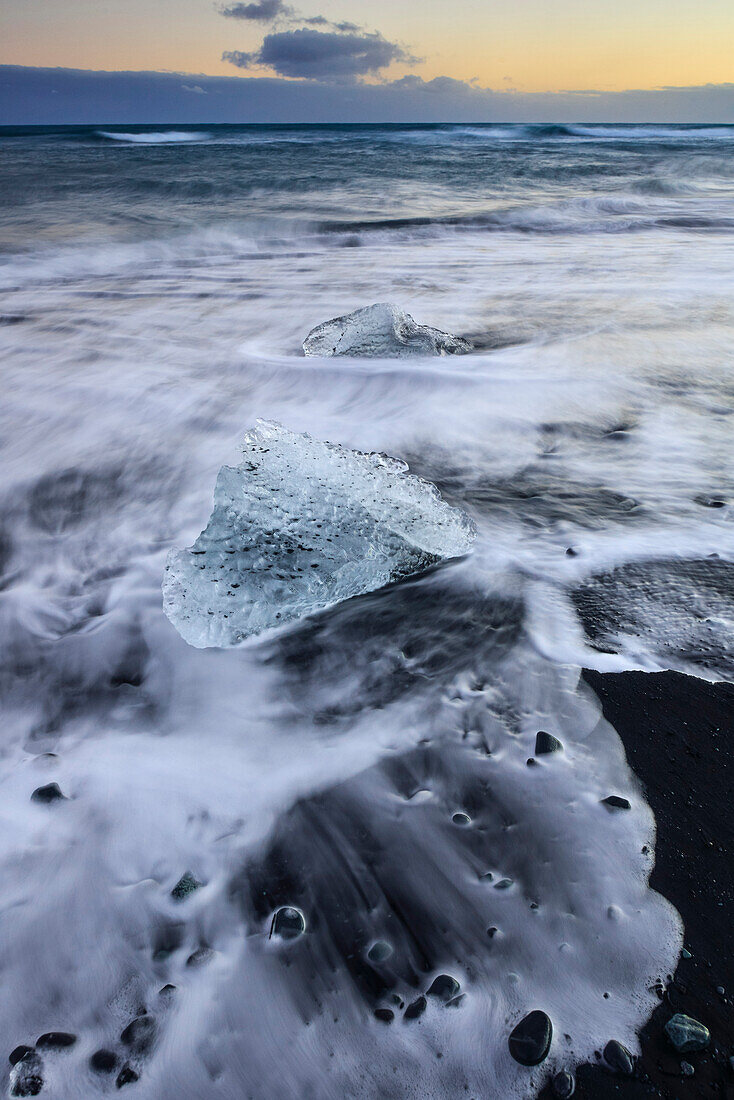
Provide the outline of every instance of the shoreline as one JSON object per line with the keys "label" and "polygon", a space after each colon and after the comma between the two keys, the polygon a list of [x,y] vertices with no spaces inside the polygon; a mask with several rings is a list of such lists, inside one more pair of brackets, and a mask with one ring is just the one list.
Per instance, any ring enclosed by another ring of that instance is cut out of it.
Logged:
{"label": "shoreline", "polygon": [[[612,724],[622,740],[630,766],[643,785],[657,824],[656,858],[649,884],[675,906],[684,921],[684,944],[691,957],[681,956],[675,973],[661,994],[661,1002],[640,1032],[641,1055],[636,1061],[634,1077],[626,1078],[612,1073],[603,1064],[578,1066],[575,1096],[582,1100],[657,1097],[673,1100],[699,1100],[705,1096],[734,1098],[734,1067],[729,1060],[734,1053],[734,957],[729,946],[734,922],[734,877],[731,873],[731,857],[734,850],[734,816],[731,799],[734,782],[734,751],[729,730],[734,724],[734,684],[709,682],[674,672],[650,673],[639,672],[601,673],[584,670],[584,679],[600,700],[604,718]],[[673,1049],[662,1028],[675,1012],[685,1013],[706,1025],[712,1036],[707,1051],[682,1056]],[[681,1061],[693,1065],[694,1075],[686,1076],[681,1070]],[[540,1095],[553,1096],[549,1086]]]}

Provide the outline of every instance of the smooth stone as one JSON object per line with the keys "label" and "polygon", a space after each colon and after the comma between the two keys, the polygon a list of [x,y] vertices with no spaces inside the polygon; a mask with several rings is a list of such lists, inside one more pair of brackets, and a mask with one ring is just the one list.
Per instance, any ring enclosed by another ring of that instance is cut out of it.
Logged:
{"label": "smooth stone", "polygon": [[50,804],[56,801],[62,800],[66,800],[57,783],[54,782],[40,787],[34,790],[31,795],[31,801],[42,804]]}
{"label": "smooth stone", "polygon": [[20,1075],[12,1086],[11,1096],[16,1097],[24,1097],[35,1096],[39,1094],[43,1087],[43,1079],[38,1073],[28,1073]]}
{"label": "smooth stone", "polygon": [[25,1045],[20,1045],[12,1050],[9,1056],[9,1061],[11,1065],[15,1065],[29,1056],[35,1053],[35,1048]]}
{"label": "smooth stone", "polygon": [[575,1078],[570,1072],[563,1070],[554,1076],[552,1084],[553,1094],[558,1100],[569,1100],[573,1095],[575,1091]]}
{"label": "smooth stone", "polygon": [[624,1076],[631,1076],[634,1071],[634,1061],[631,1052],[625,1048],[618,1040],[610,1040],[606,1045],[603,1052],[605,1061],[616,1072]]}
{"label": "smooth stone", "polygon": [[682,1013],[677,1013],[665,1024],[665,1031],[674,1048],[680,1053],[686,1053],[703,1050],[710,1044],[710,1034],[708,1029],[698,1021]]}
{"label": "smooth stone", "polygon": [[504,878],[495,884],[494,889],[499,890],[506,890],[510,888],[514,883],[513,879]]}
{"label": "smooth stone", "polygon": [[552,1022],[546,1013],[540,1010],[534,1010],[524,1017],[515,1027],[509,1037],[508,1043],[511,1056],[519,1063],[526,1066],[535,1066],[541,1063],[546,1057],[550,1048],[553,1033]]}
{"label": "smooth stone", "polygon": [[394,1018],[394,1013],[391,1009],[383,1008],[377,1008],[374,1013],[375,1018],[384,1023],[390,1024]]}
{"label": "smooth stone", "polygon": [[127,1084],[132,1083],[138,1080],[139,1076],[131,1066],[126,1063],[122,1068],[116,1079],[115,1086],[119,1089]]}
{"label": "smooth stone", "polygon": [[277,935],[283,939],[288,940],[296,938],[305,932],[306,926],[305,918],[302,912],[294,907],[286,906],[278,909],[275,913],[272,920],[270,936]]}
{"label": "smooth stone", "polygon": [[685,1076],[693,1076],[695,1072],[693,1065],[686,1061],[682,1061],[680,1065],[681,1073]]}
{"label": "smooth stone", "polygon": [[186,961],[186,966],[194,968],[202,966],[209,962],[213,957],[215,953],[213,949],[206,946],[202,946],[189,955]]}
{"label": "smooth stone", "polygon": [[110,1073],[117,1067],[118,1061],[118,1057],[114,1052],[107,1049],[99,1049],[92,1054],[89,1060],[90,1068],[96,1072],[103,1073]]}
{"label": "smooth stone", "polygon": [[421,1016],[425,1010],[427,1005],[426,997],[422,995],[406,1007],[404,1014],[404,1019],[409,1020],[415,1019]]}
{"label": "smooth stone", "polygon": [[538,731],[536,735],[535,748],[535,755],[542,755],[557,752],[563,750],[563,745],[560,740],[545,731]]}
{"label": "smooth stone", "polygon": [[393,949],[391,945],[384,941],[377,941],[368,949],[367,956],[370,961],[378,964],[386,961],[393,953]]}
{"label": "smooth stone", "polygon": [[203,885],[197,880],[191,872],[187,871],[182,876],[171,891],[171,897],[177,900],[183,900]]}
{"label": "smooth stone", "polygon": [[460,826],[465,827],[471,824],[471,818],[466,813],[460,812],[453,813],[452,819],[453,823]]}
{"label": "smooth stone", "polygon": [[627,799],[616,795],[611,795],[601,800],[601,803],[613,810],[619,809],[622,810],[627,810],[631,809],[631,804]]}
{"label": "smooth stone", "polygon": [[120,1036],[121,1041],[135,1053],[141,1054],[147,1051],[153,1044],[157,1028],[155,1020],[152,1016],[145,1014],[135,1018],[125,1027]]}
{"label": "smooth stone", "polygon": [[460,990],[460,983],[450,975],[442,974],[436,977],[427,991],[427,995],[441,1000],[447,1002],[456,996]]}
{"label": "smooth stone", "polygon": [[76,1035],[70,1033],[58,1032],[49,1032],[42,1035],[37,1039],[36,1048],[43,1050],[58,1050],[70,1047],[76,1043],[77,1039]]}

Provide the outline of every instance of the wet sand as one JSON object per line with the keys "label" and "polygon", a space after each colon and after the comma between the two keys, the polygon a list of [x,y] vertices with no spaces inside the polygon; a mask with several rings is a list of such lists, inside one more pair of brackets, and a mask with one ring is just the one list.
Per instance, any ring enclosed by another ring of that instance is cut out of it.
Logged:
{"label": "wet sand", "polygon": [[[607,1097],[662,1097],[683,1100],[713,1096],[734,1098],[734,1071],[728,1059],[734,1054],[734,957],[730,946],[734,921],[734,884],[731,869],[734,835],[732,792],[734,788],[734,747],[730,736],[734,720],[734,685],[714,684],[672,672],[604,674],[588,671],[583,675],[602,703],[604,717],[613,724],[623,740],[629,763],[643,783],[657,822],[656,861],[650,884],[677,907],[685,924],[685,946],[692,958],[681,957],[675,974],[661,993],[661,1003],[640,1034],[642,1051],[633,1079],[613,1075],[601,1065],[579,1067],[575,1096],[585,1100],[603,1100]],[[674,1012],[682,1012],[704,1023],[711,1032],[711,1045],[705,1053],[677,1055],[664,1034],[663,1027]],[[681,1073],[681,1060],[695,1068],[692,1077]]]}

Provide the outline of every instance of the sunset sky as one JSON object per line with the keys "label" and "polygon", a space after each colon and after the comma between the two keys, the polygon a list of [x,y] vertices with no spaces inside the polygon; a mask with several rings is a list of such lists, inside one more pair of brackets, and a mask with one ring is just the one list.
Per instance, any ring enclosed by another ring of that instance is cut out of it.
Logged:
{"label": "sunset sky", "polygon": [[386,84],[406,76],[426,82],[448,77],[477,89],[514,94],[559,93],[618,93],[623,91],[726,85],[734,80],[734,3],[730,0],[516,0],[317,0],[290,4],[283,0],[218,3],[202,0],[5,0],[0,21],[0,63],[6,65],[94,70],[172,72],[223,77],[272,77],[329,83]]}

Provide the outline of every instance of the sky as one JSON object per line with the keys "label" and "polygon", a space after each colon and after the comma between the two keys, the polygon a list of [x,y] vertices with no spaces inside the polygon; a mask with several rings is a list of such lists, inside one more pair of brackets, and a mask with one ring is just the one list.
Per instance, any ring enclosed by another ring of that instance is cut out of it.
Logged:
{"label": "sky", "polygon": [[[61,103],[74,122],[95,105],[71,100],[74,95],[103,94],[102,76],[84,86],[76,72],[138,73],[135,109],[151,115],[173,106],[170,87],[162,101],[156,74],[187,75],[178,90],[200,98],[196,104],[181,103],[197,117],[233,121],[257,109],[259,117],[288,115],[298,108],[298,84],[309,102],[328,114],[340,106],[345,121],[375,112],[416,111],[416,94],[432,95],[436,116],[462,108],[474,119],[500,120],[535,111],[527,118],[628,118],[629,111],[648,110],[643,120],[682,110],[677,120],[734,121],[731,84],[734,79],[734,0],[361,0],[197,0],[2,0],[0,15],[0,122],[59,121]],[[70,70],[58,76],[56,89],[46,86],[44,70]],[[121,91],[120,77],[108,76],[104,88]],[[132,99],[118,109],[134,113]],[[273,102],[262,102],[266,88]]]}

